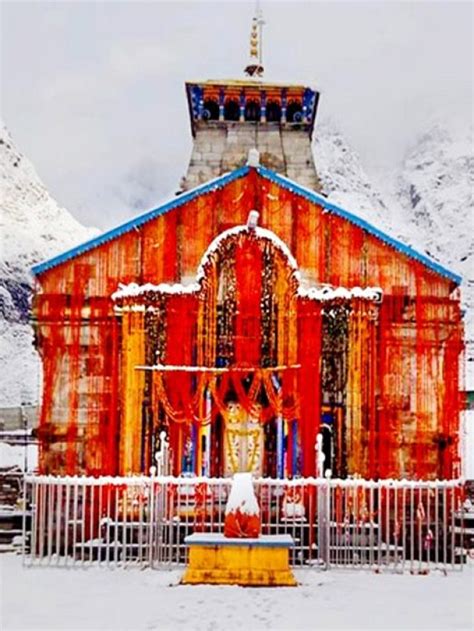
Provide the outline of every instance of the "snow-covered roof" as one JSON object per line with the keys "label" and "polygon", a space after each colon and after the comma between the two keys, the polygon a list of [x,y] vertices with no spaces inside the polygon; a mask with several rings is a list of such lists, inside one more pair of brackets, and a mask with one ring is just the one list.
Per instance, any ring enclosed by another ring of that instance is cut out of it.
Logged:
{"label": "snow-covered roof", "polygon": [[303,186],[288,178],[262,166],[256,167],[245,166],[220,176],[171,199],[167,202],[154,209],[148,211],[78,246],[33,267],[32,272],[37,276],[59,265],[137,228],[160,216],[185,204],[204,194],[215,191],[224,187],[231,182],[244,177],[254,168],[261,177],[275,183],[288,190],[322,207],[328,212],[332,213],[352,223],[408,257],[421,263],[438,274],[459,285],[462,279],[459,275],[449,270],[436,261],[389,235],[358,216],[330,202],[323,195]]}
{"label": "snow-covered roof", "polygon": [[[138,299],[152,293],[167,295],[198,295],[202,288],[202,283],[206,275],[206,269],[210,263],[213,255],[228,241],[245,235],[250,238],[268,242],[284,256],[291,271],[291,275],[296,283],[297,295],[302,298],[319,302],[338,300],[345,300],[349,301],[355,298],[378,302],[382,300],[383,290],[378,287],[369,287],[365,288],[355,287],[351,288],[339,287],[335,288],[327,285],[319,287],[306,287],[301,284],[301,277],[297,263],[286,244],[272,231],[258,226],[250,226],[248,221],[246,225],[239,225],[224,231],[216,237],[206,250],[200,262],[194,282],[186,285],[178,283],[161,283],[157,285],[148,282],[142,285],[133,282],[128,284],[119,283],[119,288],[111,296],[112,300],[118,302],[132,298]],[[132,304],[130,310],[144,310],[144,305]],[[258,216],[257,211],[250,211],[249,219],[254,212]],[[150,305],[147,309],[154,309]]]}
{"label": "snow-covered roof", "polygon": [[267,229],[257,226],[251,231],[247,225],[239,225],[232,228],[228,229],[221,233],[213,240],[203,256],[199,265],[196,278],[198,282],[205,274],[205,269],[213,253],[217,251],[226,240],[241,234],[252,234],[260,240],[270,241],[276,249],[280,251],[284,256],[293,272],[298,273],[298,265],[287,245],[273,232]]}

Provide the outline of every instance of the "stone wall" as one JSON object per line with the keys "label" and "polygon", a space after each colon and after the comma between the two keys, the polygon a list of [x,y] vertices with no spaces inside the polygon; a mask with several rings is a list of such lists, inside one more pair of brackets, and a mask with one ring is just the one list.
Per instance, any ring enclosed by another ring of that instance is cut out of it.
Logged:
{"label": "stone wall", "polygon": [[196,125],[195,136],[191,158],[184,182],[184,190],[189,189],[242,166],[247,162],[249,149],[256,148],[260,151],[260,164],[290,178],[315,191],[321,190],[313,158],[310,139],[307,130],[290,128],[270,124],[230,122],[203,123]]}

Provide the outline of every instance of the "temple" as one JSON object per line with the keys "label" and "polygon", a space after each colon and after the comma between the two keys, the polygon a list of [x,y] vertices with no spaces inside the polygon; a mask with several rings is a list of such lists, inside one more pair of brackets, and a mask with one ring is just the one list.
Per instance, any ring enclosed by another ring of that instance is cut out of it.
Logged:
{"label": "temple", "polygon": [[319,92],[303,85],[264,83],[257,22],[251,36],[251,57],[243,81],[196,81],[185,84],[194,144],[181,192],[162,205],[35,267],[34,327],[43,366],[43,395],[39,430],[41,472],[59,474],[120,475],[148,473],[158,451],[160,434],[168,437],[171,472],[225,477],[241,471],[277,478],[316,475],[315,443],[321,434],[325,468],[338,477],[448,479],[460,475],[459,438],[461,401],[459,375],[463,335],[459,290],[460,278],[433,260],[391,237],[349,211],[332,204],[322,194],[311,150]]}

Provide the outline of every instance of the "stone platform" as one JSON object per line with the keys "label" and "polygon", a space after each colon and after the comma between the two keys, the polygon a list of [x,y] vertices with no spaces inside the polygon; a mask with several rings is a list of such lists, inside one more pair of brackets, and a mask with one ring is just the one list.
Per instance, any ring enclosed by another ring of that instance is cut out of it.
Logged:
{"label": "stone platform", "polygon": [[195,533],[185,538],[185,542],[189,549],[189,563],[181,582],[185,584],[234,584],[246,586],[295,586],[297,583],[289,566],[289,549],[295,545],[291,535],[263,535],[257,538],[227,538],[217,533]]}

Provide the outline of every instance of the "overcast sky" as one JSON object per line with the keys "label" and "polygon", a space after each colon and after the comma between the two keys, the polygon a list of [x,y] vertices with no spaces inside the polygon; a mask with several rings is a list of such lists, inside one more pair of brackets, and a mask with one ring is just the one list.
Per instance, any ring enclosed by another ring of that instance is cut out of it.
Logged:
{"label": "overcast sky", "polygon": [[[2,116],[19,147],[31,160],[53,196],[82,222],[107,228],[150,206],[175,189],[186,169],[192,145],[183,83],[187,79],[240,78],[247,60],[249,31],[254,2],[213,2],[8,2],[2,1],[1,39]],[[322,91],[319,118],[333,118],[346,134],[369,172],[396,166],[412,140],[434,115],[463,126],[471,123],[472,98],[473,4],[471,2],[358,2],[262,2],[265,20],[264,59],[267,79],[302,81]]]}

